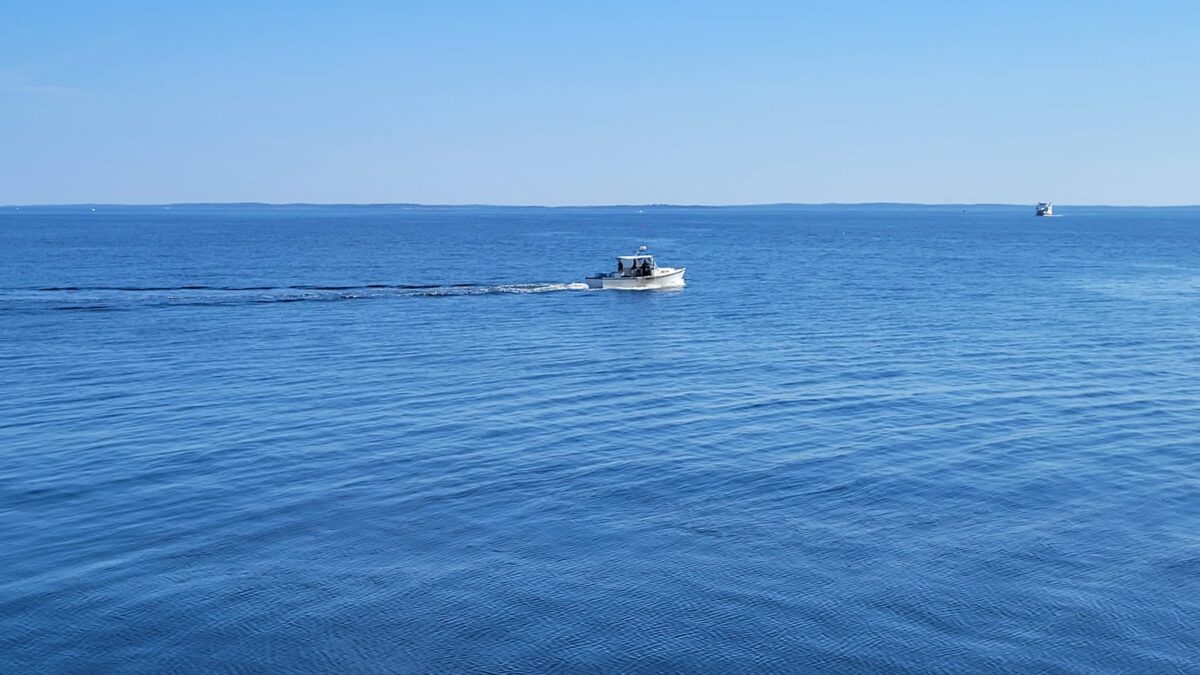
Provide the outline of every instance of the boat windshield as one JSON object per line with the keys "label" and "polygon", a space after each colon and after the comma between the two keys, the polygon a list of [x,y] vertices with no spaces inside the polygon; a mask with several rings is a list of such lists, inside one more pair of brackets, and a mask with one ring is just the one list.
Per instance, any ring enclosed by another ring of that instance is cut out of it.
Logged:
{"label": "boat windshield", "polygon": [[634,256],[619,256],[617,262],[617,270],[620,275],[625,276],[648,276],[656,266],[653,257],[648,255],[638,255]]}

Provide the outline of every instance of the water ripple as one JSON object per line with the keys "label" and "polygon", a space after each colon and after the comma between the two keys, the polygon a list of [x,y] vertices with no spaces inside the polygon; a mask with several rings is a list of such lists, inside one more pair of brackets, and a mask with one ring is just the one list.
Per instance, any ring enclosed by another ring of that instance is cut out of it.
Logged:
{"label": "water ripple", "polygon": [[[1193,292],[1200,252],[1194,212],[1101,211],[1041,224],[1023,211],[872,208],[694,209],[623,215],[619,210],[329,210],[215,211],[198,214],[127,211],[106,224],[47,215],[0,222],[0,589],[0,669],[13,672],[89,670],[419,672],[1189,672],[1196,669],[1194,618],[1200,616],[1197,501],[1200,497],[1200,317]],[[617,252],[644,241],[695,276],[682,294],[571,293],[583,284],[524,282],[530,279],[580,279]]]}

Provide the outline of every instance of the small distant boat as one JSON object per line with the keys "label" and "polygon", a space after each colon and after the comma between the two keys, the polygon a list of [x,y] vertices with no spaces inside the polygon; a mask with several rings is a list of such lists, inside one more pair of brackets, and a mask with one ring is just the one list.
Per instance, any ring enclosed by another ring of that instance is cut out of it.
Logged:
{"label": "small distant boat", "polygon": [[1049,202],[1039,202],[1035,208],[1035,216],[1043,217],[1046,216],[1053,216],[1053,205]]}
{"label": "small distant boat", "polygon": [[586,283],[590,289],[649,290],[679,288],[684,286],[684,275],[686,268],[659,267],[645,246],[640,246],[635,254],[617,257],[617,269],[613,272],[596,274],[586,278]]}

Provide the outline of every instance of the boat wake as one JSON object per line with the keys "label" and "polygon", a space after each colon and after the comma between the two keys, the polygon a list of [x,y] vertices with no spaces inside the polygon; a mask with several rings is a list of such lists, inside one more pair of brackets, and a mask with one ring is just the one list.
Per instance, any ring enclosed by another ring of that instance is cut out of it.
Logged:
{"label": "boat wake", "polygon": [[0,289],[0,311],[42,310],[93,311],[117,311],[139,307],[213,306],[401,298],[448,297],[505,294],[533,294],[588,290],[587,283],[575,283],[457,284],[391,284],[248,286],[187,285],[175,286],[56,286],[31,289]]}

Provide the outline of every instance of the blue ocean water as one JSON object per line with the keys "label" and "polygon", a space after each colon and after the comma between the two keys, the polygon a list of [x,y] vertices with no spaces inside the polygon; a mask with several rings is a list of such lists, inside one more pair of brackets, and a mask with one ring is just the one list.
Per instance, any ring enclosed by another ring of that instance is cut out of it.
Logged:
{"label": "blue ocean water", "polygon": [[[265,207],[235,206],[4,208],[0,216],[0,670],[7,672],[1003,672],[1197,672],[1200,664],[1200,209],[1060,208],[1063,217],[1034,219],[1028,207],[857,206],[710,208]],[[686,290],[640,293],[580,290],[579,281],[643,243],[666,265],[688,267]]]}

